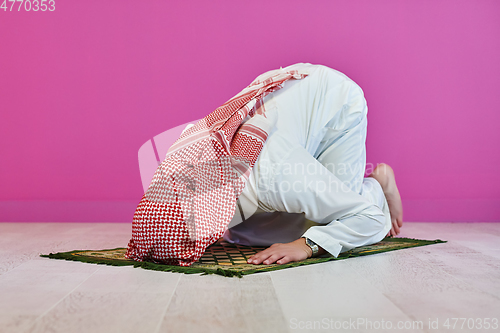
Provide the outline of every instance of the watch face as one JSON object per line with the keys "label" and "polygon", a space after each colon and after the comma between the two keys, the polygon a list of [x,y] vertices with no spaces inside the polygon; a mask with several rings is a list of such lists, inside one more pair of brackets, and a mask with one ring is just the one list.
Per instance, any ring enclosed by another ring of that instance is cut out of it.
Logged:
{"label": "watch face", "polygon": [[319,249],[318,248],[317,244],[311,240],[307,238],[304,239],[306,239],[306,243],[311,249],[313,253],[312,255],[315,256]]}

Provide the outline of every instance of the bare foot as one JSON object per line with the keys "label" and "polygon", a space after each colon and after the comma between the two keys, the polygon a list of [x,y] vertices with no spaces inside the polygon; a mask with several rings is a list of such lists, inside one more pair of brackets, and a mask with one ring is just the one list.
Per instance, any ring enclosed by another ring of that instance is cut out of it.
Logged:
{"label": "bare foot", "polygon": [[382,163],[377,165],[377,166],[374,170],[369,176],[375,178],[380,184],[382,188],[388,203],[392,222],[392,227],[387,236],[394,236],[398,235],[403,224],[403,209],[402,202],[396,183],[394,172],[392,168],[388,164]]}

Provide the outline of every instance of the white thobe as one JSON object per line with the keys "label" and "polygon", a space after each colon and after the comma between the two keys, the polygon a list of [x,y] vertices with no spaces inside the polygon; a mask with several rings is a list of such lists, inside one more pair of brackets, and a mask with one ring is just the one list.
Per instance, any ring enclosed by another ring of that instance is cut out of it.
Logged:
{"label": "white thobe", "polygon": [[384,238],[391,228],[391,218],[387,201],[380,185],[373,177],[364,178],[366,158],[365,146],[367,123],[367,106],[361,88],[344,74],[322,65],[296,64],[282,70],[306,70],[309,75],[304,79],[287,81],[281,89],[264,97],[263,102],[266,118],[272,128],[239,198],[234,217],[223,237],[226,241],[243,245],[269,246],[275,243],[291,242],[301,237],[309,238],[335,257],[353,248],[378,242]]}
{"label": "white thobe", "polygon": [[306,69],[309,74],[305,79],[287,81],[283,88],[266,96],[263,101],[266,117],[274,126],[266,141],[240,197],[233,221],[224,235],[225,241],[246,245],[268,246],[278,242],[290,242],[302,236],[309,238],[335,257],[340,253],[361,246],[375,243],[383,239],[391,228],[391,218],[387,201],[380,185],[373,177],[364,178],[366,158],[365,146],[367,122],[367,106],[361,88],[344,74],[325,66],[306,64],[296,64],[282,70]]}

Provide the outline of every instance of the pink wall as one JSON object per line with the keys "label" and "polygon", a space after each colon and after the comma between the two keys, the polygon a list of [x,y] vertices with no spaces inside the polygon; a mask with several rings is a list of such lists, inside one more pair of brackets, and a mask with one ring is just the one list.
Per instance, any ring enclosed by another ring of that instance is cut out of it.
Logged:
{"label": "pink wall", "polygon": [[154,136],[170,128],[204,116],[238,92],[261,72],[298,62],[325,64],[346,73],[364,89],[369,108],[368,163],[386,162],[395,168],[405,206],[405,221],[500,221],[500,149],[500,2],[495,0],[407,1],[213,1],[57,1],[55,12],[40,12],[0,11],[0,221],[131,221],[134,209],[142,194],[137,157],[139,147]]}

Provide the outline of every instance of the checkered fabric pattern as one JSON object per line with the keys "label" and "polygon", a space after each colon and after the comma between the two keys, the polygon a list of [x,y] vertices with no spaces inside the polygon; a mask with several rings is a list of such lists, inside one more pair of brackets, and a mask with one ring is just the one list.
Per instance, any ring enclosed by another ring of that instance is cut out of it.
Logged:
{"label": "checkered fabric pattern", "polygon": [[261,99],[271,92],[280,89],[288,79],[303,79],[307,74],[296,70],[287,71],[281,69],[265,73],[256,78],[248,87],[184,132],[169,150],[164,161],[158,167],[150,185],[139,204],[133,218],[132,235],[125,257],[138,261],[150,261],[172,265],[188,266],[200,259],[207,247],[215,242],[222,236],[234,214],[237,199],[243,189],[271,128],[269,121],[262,121],[267,116]]}

